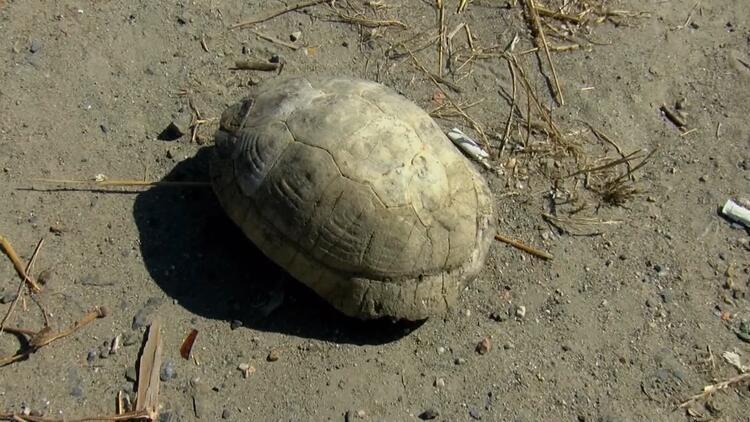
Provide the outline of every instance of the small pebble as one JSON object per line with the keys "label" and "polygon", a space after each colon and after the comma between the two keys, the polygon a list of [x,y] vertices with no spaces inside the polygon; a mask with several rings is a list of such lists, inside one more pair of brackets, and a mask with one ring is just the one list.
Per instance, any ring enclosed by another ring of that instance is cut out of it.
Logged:
{"label": "small pebble", "polygon": [[465,363],[466,363],[466,359],[462,358],[455,358],[454,360],[454,364],[457,365],[461,365]]}
{"label": "small pebble", "polygon": [[673,298],[673,292],[670,290],[662,290],[660,293],[663,302],[666,304],[671,302]]}
{"label": "small pebble", "polygon": [[161,133],[158,138],[162,140],[175,140],[190,132],[190,126],[192,122],[192,116],[187,112],[182,112],[177,114],[167,127]]}
{"label": "small pebble", "polygon": [[256,372],[256,368],[253,366],[246,363],[241,363],[238,365],[238,369],[243,372],[243,378],[247,378],[251,375]]}
{"label": "small pebble", "polygon": [[92,350],[87,353],[86,361],[89,363],[93,362],[96,358],[97,354],[96,352]]}
{"label": "small pebble", "polygon": [[29,51],[32,53],[37,53],[42,47],[42,45],[40,41],[36,39],[33,39],[30,44]]}
{"label": "small pebble", "polygon": [[107,126],[104,124],[100,124],[100,128],[103,133],[106,134],[107,134],[109,130]]}
{"label": "small pebble", "polygon": [[[50,269],[46,269],[39,273],[37,277],[37,281],[41,284],[46,285],[52,281],[54,277],[54,272]],[[51,226],[50,231],[58,235],[62,232],[60,231],[53,231]]]}
{"label": "small pebble", "polygon": [[238,320],[235,319],[230,322],[230,329],[233,330],[243,326],[243,325],[242,321]]}
{"label": "small pebble", "polygon": [[267,357],[267,361],[272,362],[278,361],[280,356],[279,357],[279,352],[275,350],[271,350],[273,351],[270,351]]}
{"label": "small pebble", "polygon": [[170,380],[176,377],[176,375],[173,363],[170,361],[166,361],[162,366],[160,373],[160,379],[165,382]]}
{"label": "small pebble", "polygon": [[481,420],[481,415],[478,410],[474,409],[473,409],[469,411],[469,413],[470,417],[475,420]]}
{"label": "small pebble", "polygon": [[136,339],[137,338],[129,333],[126,333],[123,337],[123,338],[122,342],[125,347],[133,345],[137,343]]}
{"label": "small pebble", "polygon": [[300,31],[295,31],[290,34],[290,39],[292,42],[296,42],[297,41],[301,38],[302,34],[302,32]]}
{"label": "small pebble", "polygon": [[358,410],[356,413],[357,417],[361,418],[365,418],[366,417],[366,413],[365,410]]}
{"label": "small pebble", "polygon": [[516,317],[520,318],[524,318],[526,314],[526,307],[524,306],[518,306],[515,311],[515,313]]}
{"label": "small pebble", "polygon": [[507,315],[501,312],[494,312],[489,315],[490,319],[491,319],[497,322],[503,322],[503,321],[507,320]]}
{"label": "small pebble", "polygon": [[126,379],[131,382],[136,382],[137,380],[137,376],[136,372],[135,367],[131,366],[127,368],[124,374]]}
{"label": "small pebble", "polygon": [[232,415],[230,410],[228,409],[224,409],[221,415],[222,419],[229,419],[231,416]]}
{"label": "small pebble", "polygon": [[11,303],[12,302],[16,299],[17,295],[15,292],[10,292],[3,294],[0,298],[0,303],[5,304]]}
{"label": "small pebble", "polygon": [[445,387],[445,380],[442,378],[437,378],[434,384],[434,386],[438,388],[442,388]]}
{"label": "small pebble", "polygon": [[418,415],[419,419],[424,420],[432,420],[438,417],[440,415],[439,414],[436,410],[432,409],[427,409]]}
{"label": "small pebble", "polygon": [[703,175],[699,177],[699,181],[702,182],[706,182],[708,180],[708,176],[707,175]]}
{"label": "small pebble", "polygon": [[446,349],[443,347],[441,346],[437,348],[437,352],[438,354],[442,354],[445,353]]}
{"label": "small pebble", "polygon": [[478,354],[483,355],[487,353],[491,350],[492,346],[492,345],[491,341],[489,337],[486,337],[480,341],[476,346],[475,350]]}
{"label": "small pebble", "polygon": [[280,57],[279,55],[274,53],[271,57],[269,61],[271,62],[269,63],[279,63],[280,61]]}
{"label": "small pebble", "polygon": [[152,314],[156,311],[163,301],[161,298],[153,297],[148,299],[144,305],[138,310],[136,314],[133,318],[132,325],[132,329],[136,330],[146,326],[150,323]]}
{"label": "small pebble", "polygon": [[82,397],[84,393],[83,388],[79,385],[77,385],[73,387],[70,392],[70,395],[74,397]]}

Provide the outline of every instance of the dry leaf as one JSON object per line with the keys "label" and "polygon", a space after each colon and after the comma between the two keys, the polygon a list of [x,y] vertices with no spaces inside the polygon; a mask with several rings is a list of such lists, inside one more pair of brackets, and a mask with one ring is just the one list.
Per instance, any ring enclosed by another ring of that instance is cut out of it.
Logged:
{"label": "dry leaf", "polygon": [[184,340],[180,348],[180,354],[185,360],[189,359],[190,353],[198,333],[197,329],[192,329],[188,336]]}

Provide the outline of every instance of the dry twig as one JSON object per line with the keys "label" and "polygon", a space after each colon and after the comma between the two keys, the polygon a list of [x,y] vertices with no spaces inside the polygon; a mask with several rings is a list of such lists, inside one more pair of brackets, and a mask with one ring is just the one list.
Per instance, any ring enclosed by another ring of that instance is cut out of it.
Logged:
{"label": "dry twig", "polygon": [[699,400],[705,399],[717,392],[728,388],[746,381],[750,380],[750,372],[747,372],[718,383],[710,385],[704,387],[702,392],[691,397],[679,405],[675,410],[686,407]]}
{"label": "dry twig", "polygon": [[557,73],[551,57],[549,47],[547,43],[544,31],[541,24],[534,0],[526,0],[527,7],[531,21],[533,30],[538,38],[544,50],[553,75],[553,78],[555,86],[555,90],[554,94],[556,100],[561,106],[565,104]]}
{"label": "dry twig", "polygon": [[299,49],[299,46],[293,44],[255,30],[251,30],[255,35],[264,40],[283,46],[295,51]]}
{"label": "dry twig", "polygon": [[100,181],[86,180],[58,179],[32,179],[32,181],[45,183],[60,184],[73,184],[94,185],[100,187],[154,187],[158,186],[163,187],[209,187],[211,186],[210,182],[175,181],[153,181],[131,180],[126,179],[120,180],[104,180]]}
{"label": "dry twig", "polygon": [[0,366],[4,366],[17,361],[23,360],[41,348],[55,341],[68,336],[89,323],[96,319],[105,317],[108,313],[105,307],[96,307],[95,309],[87,313],[80,319],[67,328],[57,333],[53,332],[50,326],[46,325],[39,331],[35,331],[26,329],[6,327],[4,331],[12,334],[29,336],[29,344],[27,348],[10,357],[0,358]]}
{"label": "dry twig", "polygon": [[34,278],[29,275],[11,244],[4,236],[0,236],[0,247],[12,262],[17,273],[22,279],[24,283],[28,283],[31,290],[36,293],[42,290]]}
{"label": "dry twig", "polygon": [[302,1],[274,11],[264,16],[243,22],[238,23],[230,26],[230,29],[242,28],[267,21],[283,14],[327,2],[328,0],[308,0],[306,1]]}
{"label": "dry twig", "polygon": [[545,260],[550,260],[554,257],[546,252],[545,252],[524,244],[519,241],[509,238],[500,234],[496,234],[495,237],[496,240],[501,241],[517,248],[528,253]]}
{"label": "dry twig", "polygon": [[[16,306],[21,296],[25,284],[29,279],[29,274],[31,271],[44,241],[43,237],[38,243],[25,269],[25,275],[19,284],[15,297],[8,309],[0,324],[0,334],[3,333],[5,325]],[[0,235],[0,240],[4,241],[12,252],[11,244]],[[30,290],[34,291],[30,286]]]}

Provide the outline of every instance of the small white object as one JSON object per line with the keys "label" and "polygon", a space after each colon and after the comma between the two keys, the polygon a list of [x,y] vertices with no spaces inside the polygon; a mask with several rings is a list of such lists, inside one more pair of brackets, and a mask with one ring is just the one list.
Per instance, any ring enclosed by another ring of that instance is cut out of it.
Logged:
{"label": "small white object", "polygon": [[726,362],[733,366],[739,371],[743,373],[749,371],[750,371],[750,366],[743,365],[739,354],[735,352],[725,351],[722,356]]}
{"label": "small white object", "polygon": [[107,179],[106,175],[102,174],[97,174],[96,176],[95,174],[94,180],[97,182],[103,182],[107,180]]}
{"label": "small white object", "polygon": [[526,314],[526,307],[524,306],[518,306],[515,311],[515,315],[519,318],[524,318]]}
{"label": "small white object", "polygon": [[722,213],[730,219],[750,228],[750,210],[736,203],[729,198],[724,205],[722,209]]}
{"label": "small white object", "polygon": [[488,169],[492,168],[486,160],[489,158],[489,154],[485,151],[484,151],[480,145],[457,128],[452,128],[447,134],[448,138],[456,145],[472,158]]}
{"label": "small white object", "polygon": [[117,335],[111,342],[110,351],[109,349],[109,354],[116,354],[120,348],[121,342],[121,335]]}

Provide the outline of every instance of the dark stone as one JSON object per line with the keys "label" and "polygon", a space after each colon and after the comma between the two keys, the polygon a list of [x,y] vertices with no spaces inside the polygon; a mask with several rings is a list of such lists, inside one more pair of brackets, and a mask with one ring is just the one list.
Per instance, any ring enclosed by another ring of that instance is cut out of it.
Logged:
{"label": "dark stone", "polygon": [[428,409],[418,415],[419,419],[424,420],[432,420],[438,417],[439,416],[439,412],[434,409]]}
{"label": "dark stone", "polygon": [[41,42],[39,40],[35,39],[33,40],[32,40],[30,44],[29,51],[32,53],[36,53],[41,50],[42,46]]}

